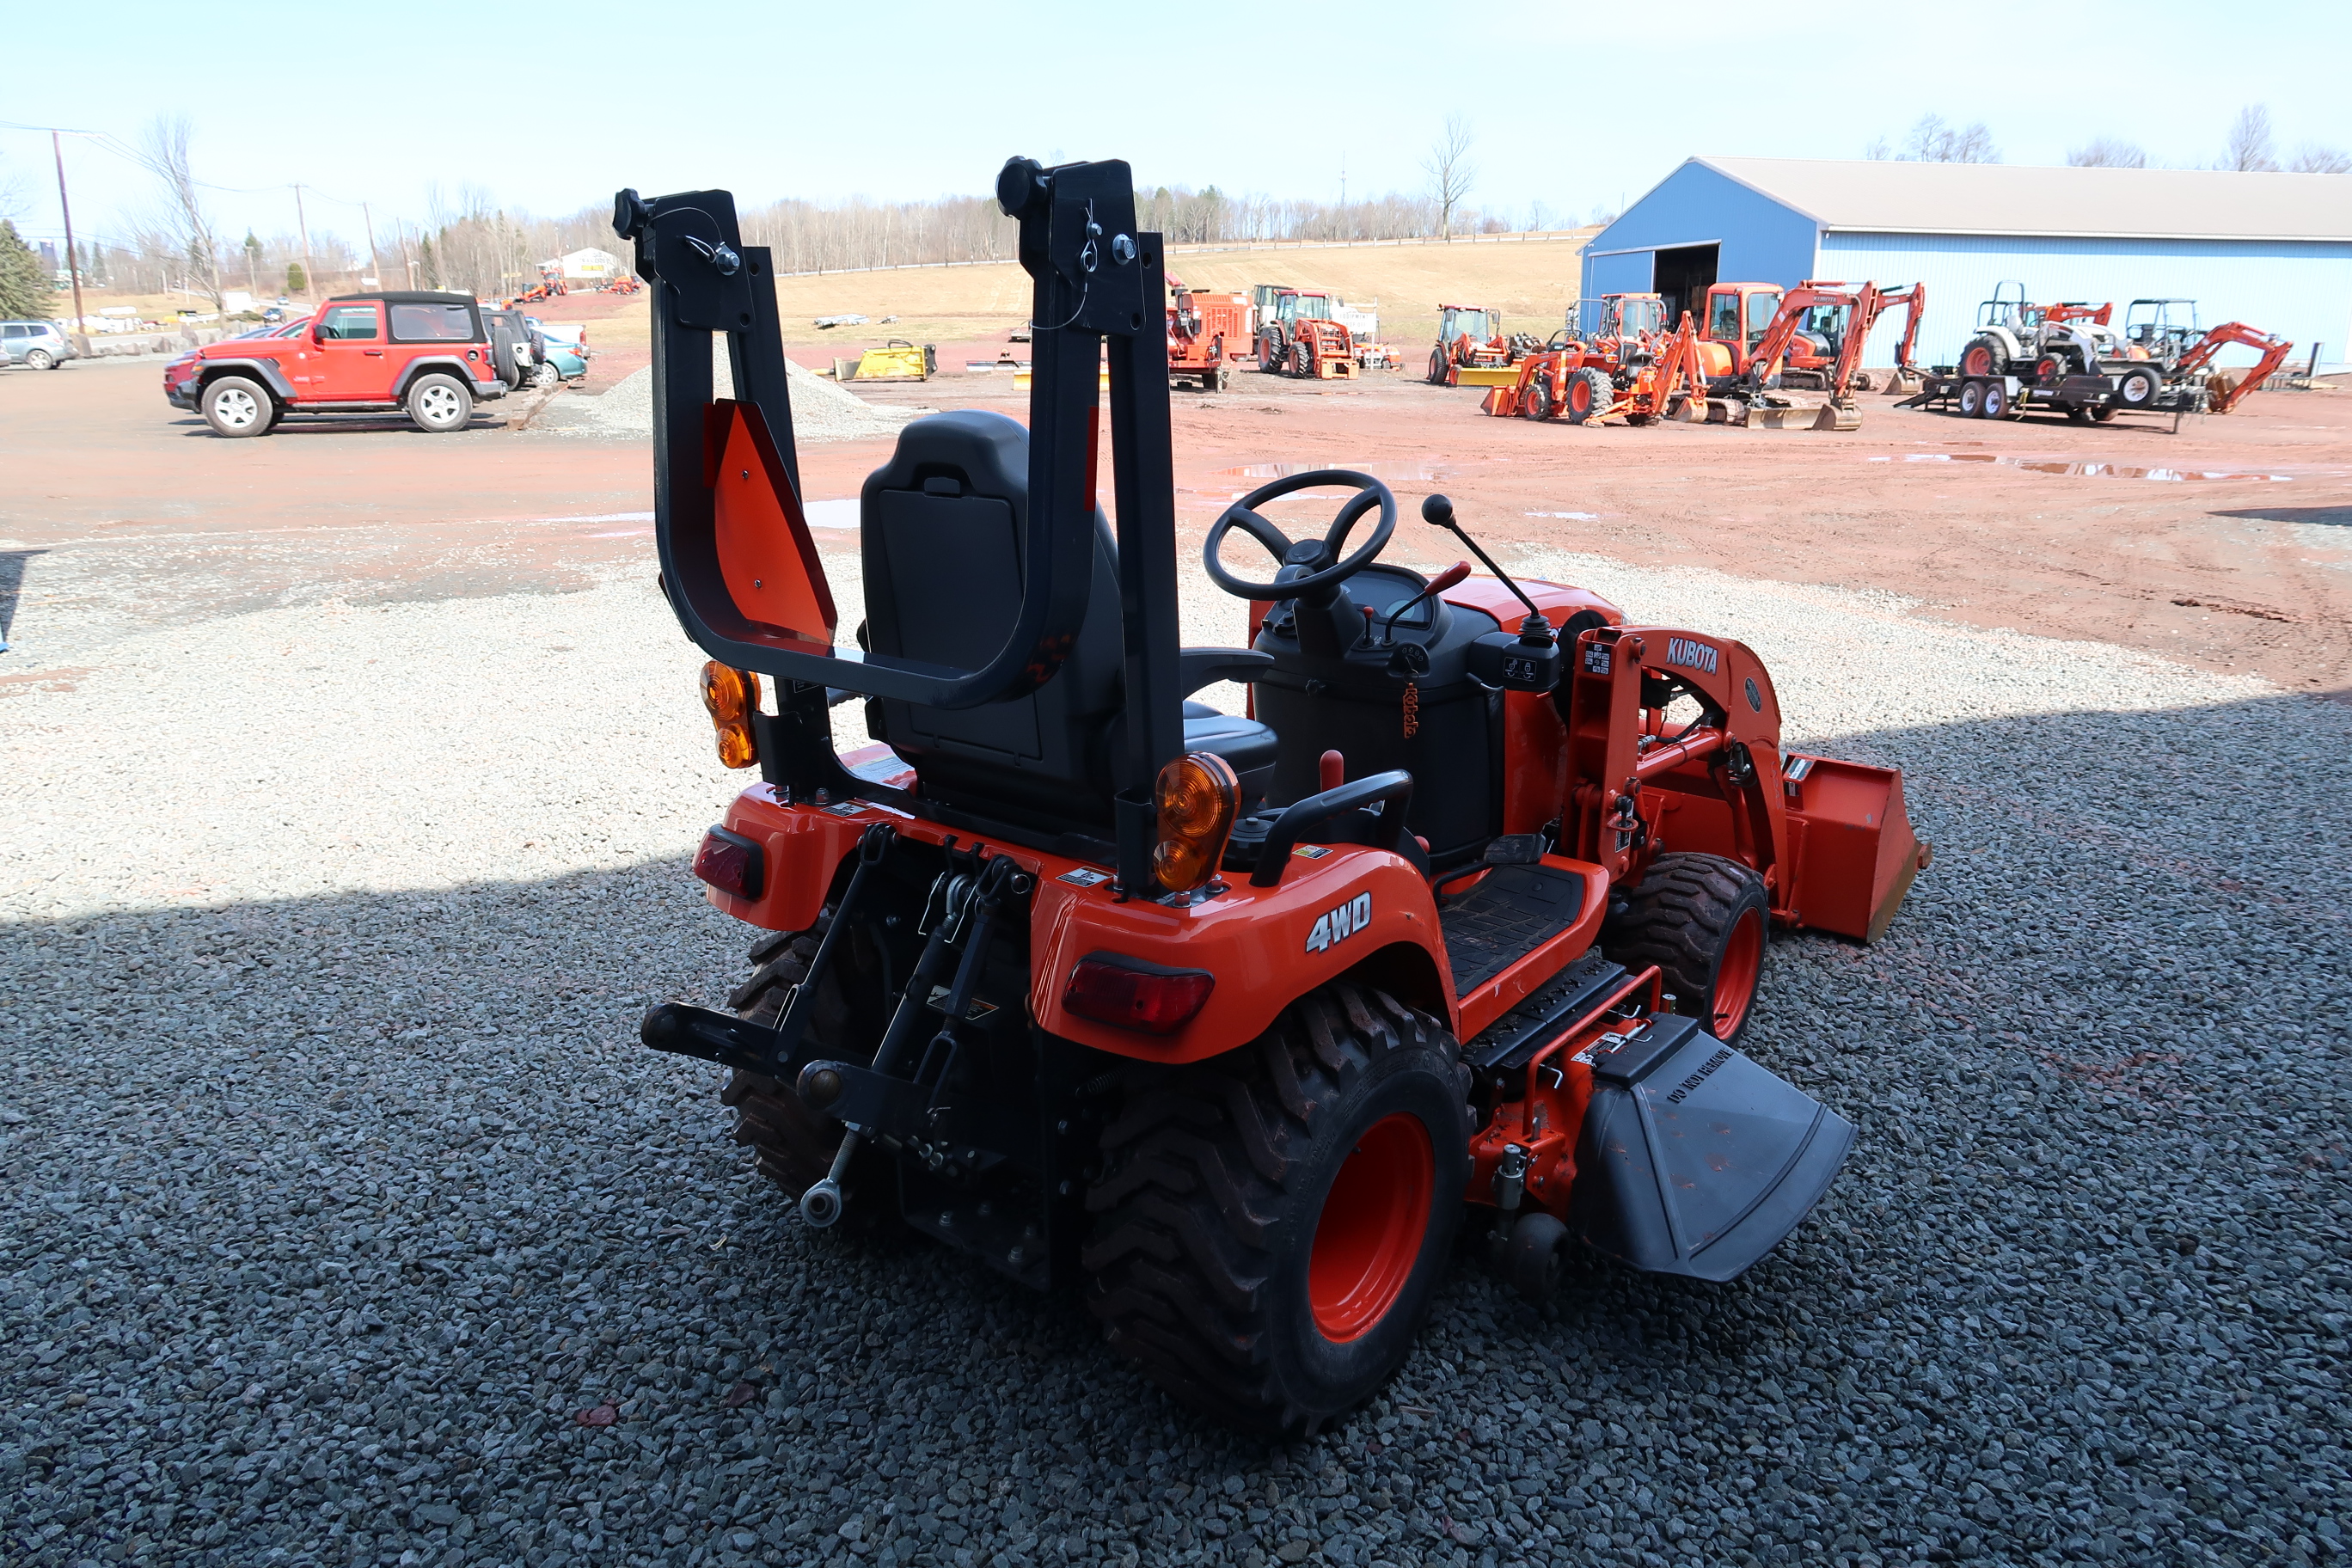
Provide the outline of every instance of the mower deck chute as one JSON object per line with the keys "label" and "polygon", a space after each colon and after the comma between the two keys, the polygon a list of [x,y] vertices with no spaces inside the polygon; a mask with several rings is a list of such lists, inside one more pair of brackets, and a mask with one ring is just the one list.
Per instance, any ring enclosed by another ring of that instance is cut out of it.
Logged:
{"label": "mower deck chute", "polygon": [[1577,1159],[1571,1221],[1587,1245],[1643,1270],[1719,1281],[1735,1279],[1789,1235],[1818,1202],[1840,1167],[1855,1134],[1853,1124],[1685,1018],[1667,1018],[1592,1056],[1593,1093],[1583,1121]]}
{"label": "mower deck chute", "polygon": [[[770,253],[743,245],[727,192],[618,200],[615,221],[653,285],[656,513],[666,595],[709,663],[699,684],[727,766],[758,768],[692,861],[715,908],[762,931],[731,1015],[668,1002],[643,1020],[646,1046],[725,1066],[736,1133],[813,1226],[902,1226],[1034,1288],[1082,1291],[1114,1346],[1196,1409],[1274,1436],[1310,1434],[1378,1392],[1409,1354],[1466,1217],[1481,1213],[1516,1284],[1544,1300],[1574,1238],[1641,1269],[1727,1280],[1790,1235],[1836,1173],[1853,1127],[1740,1052],[1775,931],[1877,938],[1925,861],[1893,771],[1785,752],[1773,681],[1750,648],[1702,629],[1640,626],[1589,590],[1506,574],[1434,495],[1419,510],[1472,556],[1432,578],[1385,559],[1402,509],[1380,479],[1337,468],[1288,473],[1227,506],[1202,546],[1209,581],[1250,606],[1248,648],[1181,647],[1161,237],[1137,229],[1128,166],[1011,161],[997,185],[1034,287],[1029,420],[963,409],[910,422],[859,496],[864,624],[845,647],[802,506]],[[1348,492],[1320,532],[1293,538],[1259,509],[1316,489]],[[839,755],[831,710],[855,696],[876,745]],[[1188,700],[1219,679],[1250,686],[1245,717]],[[725,333],[740,402],[711,397],[712,333]],[[1285,350],[1344,333],[1307,300]],[[1245,579],[1219,552],[1239,531],[1271,559]],[[1610,377],[1580,364],[1569,390],[1601,410]]]}

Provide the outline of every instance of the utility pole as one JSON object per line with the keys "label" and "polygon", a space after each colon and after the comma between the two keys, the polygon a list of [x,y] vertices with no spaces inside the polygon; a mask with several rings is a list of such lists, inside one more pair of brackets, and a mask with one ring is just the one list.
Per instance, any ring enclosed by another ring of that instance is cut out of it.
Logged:
{"label": "utility pole", "polygon": [[362,205],[369,248],[371,278],[374,280],[370,286],[381,287],[378,256],[373,231],[372,217],[368,203],[363,202]]}
{"label": "utility pole", "polygon": [[299,230],[303,251],[304,291],[315,299],[317,295],[317,287],[307,229],[307,225],[302,200],[302,185],[297,183],[293,187],[297,201]]}
{"label": "utility pole", "polygon": [[75,333],[78,352],[88,352],[78,253],[74,239],[58,132],[52,130],[53,149],[58,181],[66,245],[75,305]]}

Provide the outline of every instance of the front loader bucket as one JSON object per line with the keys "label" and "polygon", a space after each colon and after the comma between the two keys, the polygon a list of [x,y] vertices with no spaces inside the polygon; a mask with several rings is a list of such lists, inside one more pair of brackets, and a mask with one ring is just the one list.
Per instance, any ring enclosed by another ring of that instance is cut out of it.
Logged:
{"label": "front loader bucket", "polygon": [[1884,932],[1916,878],[1932,860],[1932,849],[1917,839],[1908,820],[1900,772],[1851,762],[1792,754],[1783,761],[1782,787],[1789,826],[1789,854],[1794,868],[1786,900],[1793,924],[1872,942]]}
{"label": "front loader bucket", "polygon": [[1615,1049],[1592,1054],[1593,1091],[1577,1152],[1570,1225],[1594,1248],[1643,1270],[1717,1281],[1734,1279],[1791,1232],[1817,1203],[1839,1170],[1855,1132],[1851,1123],[1685,1018],[1662,1015]]}

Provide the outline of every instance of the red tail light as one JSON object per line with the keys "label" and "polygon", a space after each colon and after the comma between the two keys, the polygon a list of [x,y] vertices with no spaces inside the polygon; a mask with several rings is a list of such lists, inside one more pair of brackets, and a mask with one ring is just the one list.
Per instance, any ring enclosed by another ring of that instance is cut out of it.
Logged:
{"label": "red tail light", "polygon": [[757,841],[716,826],[707,831],[693,865],[693,875],[713,887],[744,900],[757,900],[763,889],[763,853]]}
{"label": "red tail light", "polygon": [[1118,954],[1097,953],[1085,958],[1074,968],[1063,1001],[1067,1011],[1095,1021],[1157,1035],[1169,1034],[1189,1023],[1204,1006],[1214,986],[1214,975],[1203,971],[1167,969]]}

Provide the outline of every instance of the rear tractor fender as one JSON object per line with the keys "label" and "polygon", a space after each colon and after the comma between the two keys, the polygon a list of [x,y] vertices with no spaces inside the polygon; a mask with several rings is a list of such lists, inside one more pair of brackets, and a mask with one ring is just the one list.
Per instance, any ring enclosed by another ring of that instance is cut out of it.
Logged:
{"label": "rear tractor fender", "polygon": [[[1041,879],[1032,917],[1032,1011],[1040,1027],[1053,1034],[1118,1056],[1174,1064],[1202,1060],[1238,1047],[1264,1033],[1293,1001],[1358,969],[1376,970],[1394,984],[1402,998],[1450,1022],[1454,1014],[1433,901],[1420,871],[1400,855],[1365,846],[1315,846],[1295,858],[1278,886],[1264,889],[1228,872],[1228,889],[1197,904],[1175,908],[1142,900],[1118,901],[1108,881],[1078,889],[1048,875]],[[1064,993],[1078,963],[1097,956],[1212,974],[1215,984],[1205,1005],[1187,1025],[1158,1036],[1088,1020],[1064,1006]]]}

